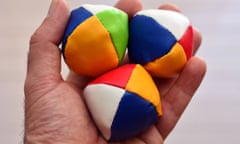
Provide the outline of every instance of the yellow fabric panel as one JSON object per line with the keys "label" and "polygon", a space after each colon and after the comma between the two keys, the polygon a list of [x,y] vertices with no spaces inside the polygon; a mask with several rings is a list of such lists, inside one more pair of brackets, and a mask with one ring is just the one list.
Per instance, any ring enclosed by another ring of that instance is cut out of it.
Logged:
{"label": "yellow fabric panel", "polygon": [[96,76],[105,72],[117,66],[119,61],[118,56],[113,44],[112,43],[111,37],[109,33],[104,27],[95,15],[91,17],[77,27],[74,31],[69,37],[66,45],[65,52],[65,56],[66,62],[70,68],[78,74],[82,75],[95,76]]}
{"label": "yellow fabric panel", "polygon": [[162,110],[161,106],[160,95],[156,86],[149,73],[140,65],[136,65],[135,69],[134,69],[130,78],[126,86],[126,90],[133,93],[137,94],[147,101],[148,101],[154,105],[159,115],[162,115]]}
{"label": "yellow fabric panel", "polygon": [[173,47],[169,53],[162,57],[154,61],[149,63],[144,66],[153,76],[162,77],[172,77],[176,75],[181,71],[185,64],[186,64],[187,60],[183,47],[178,43],[176,43]]}

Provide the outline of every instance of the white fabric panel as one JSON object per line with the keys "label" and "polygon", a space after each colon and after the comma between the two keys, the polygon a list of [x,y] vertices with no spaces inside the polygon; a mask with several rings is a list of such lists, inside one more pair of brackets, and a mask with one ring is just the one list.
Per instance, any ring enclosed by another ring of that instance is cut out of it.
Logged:
{"label": "white fabric panel", "polygon": [[81,6],[88,10],[94,15],[95,15],[99,12],[104,11],[102,10],[106,10],[117,9],[115,8],[110,6],[104,5],[97,5],[85,4]]}
{"label": "white fabric panel", "polygon": [[84,96],[85,100],[94,120],[98,127],[99,128],[106,139],[110,139],[111,133],[110,129],[115,115],[117,111],[119,103],[121,100],[125,92],[123,89],[108,85],[104,84],[94,84],[87,86],[84,90]]}
{"label": "white fabric panel", "polygon": [[163,10],[152,9],[148,10],[144,10],[137,13],[137,15],[144,15],[152,18],[165,27],[175,36],[177,40],[180,40],[189,26],[190,24],[190,22],[188,18],[181,14],[180,13],[167,10]]}

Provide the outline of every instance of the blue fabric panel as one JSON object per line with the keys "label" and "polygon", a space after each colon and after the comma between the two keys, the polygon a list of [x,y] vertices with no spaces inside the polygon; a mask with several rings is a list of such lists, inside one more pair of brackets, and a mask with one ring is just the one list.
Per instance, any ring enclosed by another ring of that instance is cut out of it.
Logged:
{"label": "blue fabric panel", "polygon": [[121,100],[119,105],[118,110],[114,118],[111,128],[111,136],[110,141],[117,141],[125,139],[134,136],[138,134],[152,125],[157,121],[158,117],[157,113],[155,109],[154,105],[135,94],[134,93],[126,92]]}
{"label": "blue fabric panel", "polygon": [[130,61],[133,63],[145,64],[161,57],[168,53],[172,47],[177,41],[177,40],[174,35],[160,24],[153,19],[153,18],[141,15],[137,15],[131,20],[129,28],[130,30],[129,43],[128,48]]}
{"label": "blue fabric panel", "polygon": [[81,7],[77,9],[76,9],[71,12],[71,15],[67,26],[65,32],[63,39],[62,47],[62,51],[64,54],[64,49],[67,42],[67,40],[68,38],[77,26],[90,17],[94,15],[93,14],[89,12],[89,11],[82,7]]}

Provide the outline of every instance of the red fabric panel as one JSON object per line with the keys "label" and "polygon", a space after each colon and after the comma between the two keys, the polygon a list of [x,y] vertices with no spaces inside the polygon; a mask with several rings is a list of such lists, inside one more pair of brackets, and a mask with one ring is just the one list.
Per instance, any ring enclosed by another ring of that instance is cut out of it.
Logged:
{"label": "red fabric panel", "polygon": [[117,86],[117,87],[125,89],[126,86],[130,78],[134,68],[136,67],[136,64],[129,64],[122,66],[109,72],[108,72],[105,74],[101,76],[94,80],[95,81],[90,82],[90,84],[97,84],[101,83],[108,84],[113,86]]}
{"label": "red fabric panel", "polygon": [[182,45],[183,48],[185,52],[187,59],[187,60],[190,59],[191,55],[192,57],[193,49],[193,29],[191,25],[190,25],[187,30],[183,36],[179,41],[180,45]]}

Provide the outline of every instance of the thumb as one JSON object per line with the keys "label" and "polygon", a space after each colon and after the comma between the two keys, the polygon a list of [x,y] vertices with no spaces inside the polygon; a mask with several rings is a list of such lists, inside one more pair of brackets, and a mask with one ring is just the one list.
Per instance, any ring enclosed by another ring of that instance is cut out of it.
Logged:
{"label": "thumb", "polygon": [[41,75],[46,75],[50,73],[59,73],[60,71],[60,55],[58,45],[60,42],[66,26],[68,19],[69,15],[68,8],[66,4],[65,0],[52,0],[52,2],[47,16],[41,25],[35,32],[32,36],[30,42],[30,47],[28,61],[28,74],[32,74],[36,76]]}
{"label": "thumb", "polygon": [[28,57],[28,63],[27,76],[25,84],[25,90],[33,87],[35,88],[43,83],[52,84],[52,82],[60,79],[61,58],[60,51],[58,47],[65,29],[69,16],[68,7],[65,0],[52,0],[52,2],[47,16],[39,28],[35,32],[32,36],[30,42],[30,47]]}
{"label": "thumb", "polygon": [[33,35],[31,41],[31,43],[33,43],[44,40],[51,42],[57,45],[58,44],[59,44],[62,38],[62,36],[65,30],[66,25],[68,20],[69,14],[69,9],[67,4],[65,0],[52,0],[47,16],[44,20],[40,27],[39,27]]}

